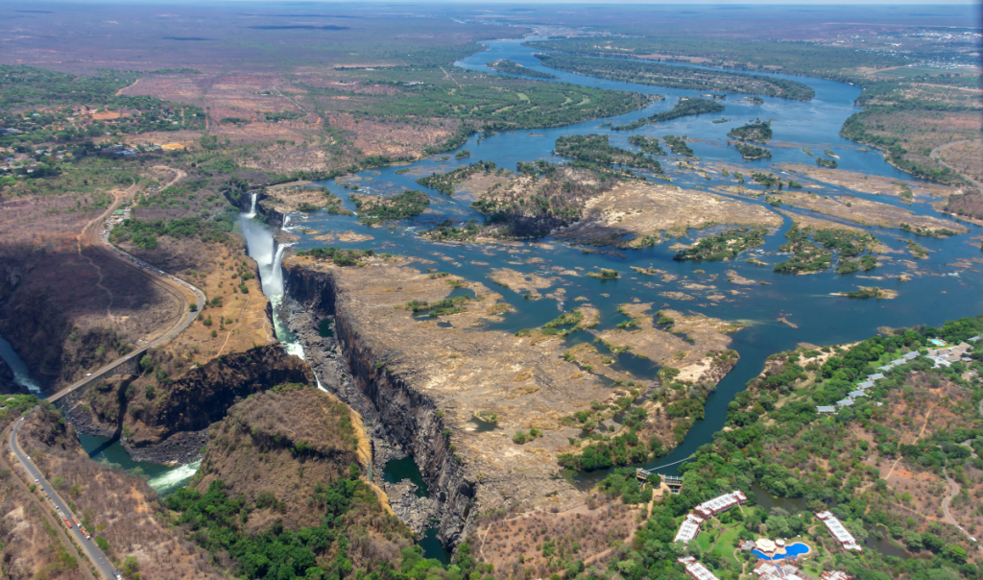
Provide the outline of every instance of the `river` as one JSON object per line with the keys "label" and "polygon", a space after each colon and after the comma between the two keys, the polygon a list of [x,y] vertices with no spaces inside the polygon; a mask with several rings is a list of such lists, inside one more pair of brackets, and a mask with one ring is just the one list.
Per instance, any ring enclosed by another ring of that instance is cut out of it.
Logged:
{"label": "river", "polygon": [[[968,223],[970,233],[946,239],[916,238],[932,254],[917,265],[925,274],[902,284],[895,278],[907,269],[896,259],[873,272],[886,278],[876,284],[899,292],[897,299],[880,301],[849,300],[829,294],[852,289],[860,280],[829,271],[807,276],[787,276],[744,261],[745,255],[734,261],[698,264],[674,261],[668,243],[615,255],[582,253],[581,249],[543,239],[537,244],[495,245],[476,244],[436,245],[418,236],[418,232],[448,218],[458,221],[482,218],[464,200],[429,191],[431,210],[417,217],[392,223],[397,227],[369,228],[358,223],[355,217],[320,214],[290,216],[283,228],[298,237],[296,249],[323,246],[313,237],[328,231],[354,231],[372,236],[371,241],[333,244],[340,247],[367,248],[439,261],[441,268],[468,279],[483,280],[494,268],[510,268],[521,272],[553,275],[552,268],[615,268],[623,274],[618,280],[604,282],[582,277],[564,277],[559,284],[569,297],[582,296],[601,311],[601,331],[623,320],[616,306],[636,299],[683,311],[696,310],[714,317],[748,323],[748,327],[734,334],[732,346],[741,356],[739,364],[721,381],[706,403],[705,416],[670,455],[646,467],[674,464],[690,455],[723,426],[729,401],[761,370],[767,356],[806,342],[819,345],[856,341],[877,333],[877,328],[939,323],[982,311],[980,273],[951,266],[956,259],[979,257],[978,245],[966,243],[983,230]],[[718,114],[684,118],[613,134],[605,123],[621,124],[671,108],[680,97],[697,97],[698,91],[661,88],[597,79],[541,67],[532,50],[515,40],[487,42],[488,49],[454,64],[479,75],[500,74],[483,67],[487,62],[504,58],[560,77],[560,81],[595,87],[664,95],[666,99],[629,114],[552,129],[508,132],[488,137],[473,137],[461,148],[470,150],[471,158],[456,162],[453,152],[409,165],[410,173],[397,174],[397,166],[360,172],[360,193],[383,195],[405,189],[421,189],[414,178],[484,160],[511,169],[520,161],[565,161],[551,154],[556,139],[563,135],[598,133],[611,134],[611,145],[631,149],[628,136],[686,135],[699,141],[689,144],[701,160],[724,162],[761,170],[782,162],[816,163],[802,148],[834,151],[841,169],[910,180],[909,176],[887,164],[878,152],[867,151],[837,134],[844,120],[859,109],[852,104],[861,90],[850,85],[811,78],[773,75],[809,84],[817,93],[809,103],[766,97],[759,107],[733,94],[723,103],[727,109]],[[634,276],[628,266],[655,267],[690,281],[706,283],[714,274],[722,282],[731,269],[744,277],[768,283],[715,305],[706,300],[688,302],[657,295],[642,275]],[[278,308],[283,291],[279,262],[284,248],[275,248],[271,232],[245,214],[241,222],[251,255],[259,264],[264,292]],[[729,128],[756,118],[773,119],[774,142],[795,145],[771,147],[773,159],[746,163],[726,141]],[[490,328],[511,332],[544,324],[572,306],[556,300],[525,301],[519,293],[502,292],[516,311]],[[676,186],[706,189],[726,182],[680,171],[665,162],[666,174]],[[855,196],[904,207],[917,214],[938,215],[927,203],[916,203],[909,208],[896,198],[849,192]],[[866,228],[893,250],[903,251],[909,233]],[[618,362],[636,374],[652,377],[659,368],[624,354]],[[787,220],[754,255],[776,252],[791,221]],[[275,318],[277,335],[288,351],[303,356],[302,348]],[[332,180],[319,183],[343,199],[349,210],[348,191]],[[406,465],[385,474],[409,478]],[[798,329],[777,321],[780,316],[793,321]],[[576,333],[567,338],[572,344],[586,337]],[[713,124],[720,117],[732,119],[729,123]],[[677,473],[675,465],[660,472]]]}
{"label": "river", "polygon": [[[979,245],[966,243],[983,229],[966,223],[971,232],[946,239],[918,238],[900,231],[865,228],[894,250],[903,251],[907,239],[916,240],[932,253],[917,265],[926,274],[903,283],[895,279],[907,268],[895,260],[872,272],[885,278],[875,284],[900,292],[895,300],[851,300],[829,294],[852,289],[861,280],[836,274],[834,269],[808,276],[788,276],[744,261],[745,256],[731,262],[697,263],[673,261],[668,242],[648,249],[622,251],[623,256],[581,253],[581,249],[556,243],[504,246],[471,244],[437,245],[419,237],[416,233],[450,217],[454,221],[482,218],[463,200],[428,191],[432,204],[429,212],[398,223],[396,228],[361,226],[354,217],[319,214],[292,217],[286,229],[298,237],[297,250],[325,245],[313,238],[323,232],[352,230],[373,236],[372,241],[332,244],[341,247],[368,248],[437,260],[444,269],[468,279],[481,280],[494,268],[509,268],[528,273],[552,274],[551,268],[604,267],[620,270],[623,278],[603,283],[582,277],[562,279],[568,297],[583,296],[602,311],[600,331],[623,320],[616,306],[637,299],[685,311],[694,309],[711,316],[750,324],[734,335],[732,347],[742,355],[739,363],[721,382],[707,401],[705,416],[670,455],[647,467],[674,463],[692,454],[723,426],[729,401],[762,369],[766,357],[805,342],[820,345],[856,341],[877,333],[877,328],[933,324],[983,311],[979,273],[950,266],[958,258],[978,258]],[[878,152],[868,151],[837,135],[844,120],[859,109],[853,104],[861,89],[846,84],[812,78],[771,75],[807,83],[817,94],[809,103],[766,97],[760,107],[733,95],[723,102],[726,108],[719,114],[686,117],[615,134],[602,124],[621,124],[671,108],[679,97],[696,97],[699,91],[652,87],[592,78],[541,67],[532,50],[514,39],[486,43],[490,49],[455,63],[477,74],[499,74],[484,67],[484,63],[504,58],[560,77],[560,81],[603,88],[661,94],[667,97],[633,113],[559,128],[508,132],[488,137],[474,137],[461,147],[471,152],[471,158],[460,161],[440,155],[409,166],[410,173],[396,174],[396,167],[360,172],[359,193],[384,195],[402,189],[426,189],[415,183],[415,176],[450,170],[478,160],[493,161],[500,167],[512,168],[520,161],[565,161],[551,154],[555,140],[562,135],[598,133],[610,134],[613,145],[634,150],[626,141],[630,135],[662,136],[683,134],[699,139],[690,145],[702,161],[720,161],[760,170],[782,162],[816,163],[802,148],[829,149],[840,157],[839,168],[902,179],[912,178],[886,163]],[[713,305],[669,299],[644,286],[645,276],[632,276],[628,266],[654,267],[691,280],[726,279],[728,270],[769,285],[754,286],[747,295]],[[794,147],[772,147],[773,159],[747,162],[726,141],[729,128],[758,117],[773,119],[774,142],[794,143]],[[572,306],[557,301],[553,309],[506,290],[502,293],[516,311],[490,328],[512,331],[544,324]],[[667,175],[679,186],[707,188],[726,182],[681,172],[664,162]],[[896,198],[851,191],[857,197],[899,206],[920,215],[938,215],[930,205],[918,202],[909,207]],[[755,254],[776,252],[791,221],[786,222]],[[318,183],[342,198],[351,210],[347,190],[331,180]],[[635,360],[622,361],[635,371],[643,365],[651,377],[658,369]],[[575,334],[567,338],[572,344],[585,338]],[[731,123],[715,124],[712,120],[730,117]],[[797,329],[777,321],[784,315]]]}

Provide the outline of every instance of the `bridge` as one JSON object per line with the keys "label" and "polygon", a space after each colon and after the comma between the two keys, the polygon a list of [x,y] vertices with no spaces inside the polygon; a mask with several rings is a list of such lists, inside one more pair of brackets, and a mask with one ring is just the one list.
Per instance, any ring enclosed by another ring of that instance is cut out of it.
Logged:
{"label": "bridge", "polygon": [[636,478],[642,481],[646,480],[648,476],[653,474],[658,475],[661,479],[669,488],[671,493],[678,494],[681,490],[683,486],[683,479],[678,476],[668,475],[656,472],[661,469],[682,463],[694,457],[690,456],[675,462],[650,469],[636,468]]}

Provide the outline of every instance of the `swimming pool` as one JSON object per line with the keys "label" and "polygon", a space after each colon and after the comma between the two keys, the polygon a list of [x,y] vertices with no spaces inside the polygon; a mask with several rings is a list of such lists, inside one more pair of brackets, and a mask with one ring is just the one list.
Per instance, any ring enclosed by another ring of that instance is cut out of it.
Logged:
{"label": "swimming pool", "polygon": [[763,553],[757,550],[751,550],[751,553],[764,560],[778,560],[788,558],[794,558],[800,555],[806,554],[810,552],[810,548],[806,545],[802,543],[795,543],[785,547],[785,553],[776,555],[772,557],[768,557]]}

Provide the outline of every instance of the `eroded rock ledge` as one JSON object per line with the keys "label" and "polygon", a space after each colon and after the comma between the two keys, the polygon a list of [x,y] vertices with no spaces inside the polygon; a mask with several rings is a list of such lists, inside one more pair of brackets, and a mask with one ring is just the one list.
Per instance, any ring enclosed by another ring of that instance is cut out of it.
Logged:
{"label": "eroded rock ledge", "polygon": [[[374,441],[375,482],[386,459],[412,455],[430,489],[440,523],[438,536],[446,546],[456,546],[477,514],[518,503],[531,507],[563,509],[583,501],[583,495],[562,477],[557,457],[571,450],[570,439],[578,437],[580,430],[563,419],[613,394],[611,384],[562,357],[568,347],[559,336],[522,335],[486,329],[485,322],[497,320],[511,308],[483,284],[450,276],[428,274],[411,259],[369,257],[363,267],[342,267],[307,257],[287,256],[282,263],[289,304],[286,315],[322,385],[360,413]],[[464,292],[473,296],[454,305],[453,313],[430,317],[407,308],[410,301],[433,303]],[[511,440],[516,430],[540,429],[542,435],[520,446]],[[730,341],[724,334],[710,346],[723,349]],[[493,415],[498,419],[494,426],[474,419]],[[414,506],[408,512],[429,511],[430,507]],[[399,500],[392,506],[399,512]]]}

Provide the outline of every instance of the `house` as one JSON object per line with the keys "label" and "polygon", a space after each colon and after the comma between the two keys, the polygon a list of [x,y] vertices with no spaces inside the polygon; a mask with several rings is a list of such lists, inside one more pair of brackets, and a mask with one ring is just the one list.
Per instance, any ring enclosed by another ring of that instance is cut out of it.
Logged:
{"label": "house", "polygon": [[716,576],[709,571],[702,563],[698,562],[691,556],[679,558],[676,561],[683,564],[688,575],[695,580],[719,580]]}
{"label": "house", "polygon": [[977,335],[966,340],[970,342],[975,342],[981,339],[980,335]]}
{"label": "house", "polygon": [[827,510],[814,515],[823,522],[832,536],[844,549],[851,550],[862,551],[862,549],[857,543],[854,537],[836,517],[832,513]]}
{"label": "house", "polygon": [[864,382],[857,384],[858,388],[862,390],[872,388],[875,384],[871,381],[864,381]]}
{"label": "house", "polygon": [[919,356],[919,352],[912,352],[906,353],[902,358],[909,361],[913,360]]}
{"label": "house", "polygon": [[836,414],[836,408],[832,406],[817,406],[816,409],[818,414]]}
{"label": "house", "polygon": [[820,580],[853,580],[853,577],[841,571],[824,571],[820,576]]}
{"label": "house", "polygon": [[851,406],[854,404],[854,400],[849,398],[845,398],[847,399],[843,399],[836,402],[836,405],[840,407],[846,407]]}
{"label": "house", "polygon": [[892,370],[893,366],[891,365],[885,365],[877,368],[879,369],[877,370],[886,371],[884,372]]}
{"label": "house", "polygon": [[865,392],[861,390],[859,390],[848,393],[848,396],[853,399],[857,399],[857,398],[866,396]]}
{"label": "house", "polygon": [[673,541],[687,543],[696,538],[700,531],[700,526],[703,521],[701,518],[693,514],[688,514],[681,524]]}
{"label": "house", "polygon": [[866,377],[868,381],[875,381],[881,379],[885,377],[882,373],[874,373],[876,374],[871,374]]}
{"label": "house", "polygon": [[904,359],[895,359],[889,363],[893,366],[899,366],[904,364],[909,361],[907,361]]}
{"label": "house", "polygon": [[694,513],[703,518],[708,519],[718,514],[729,510],[736,505],[744,505],[747,501],[746,496],[739,490],[734,491],[717,497],[706,502],[700,504],[694,508]]}

